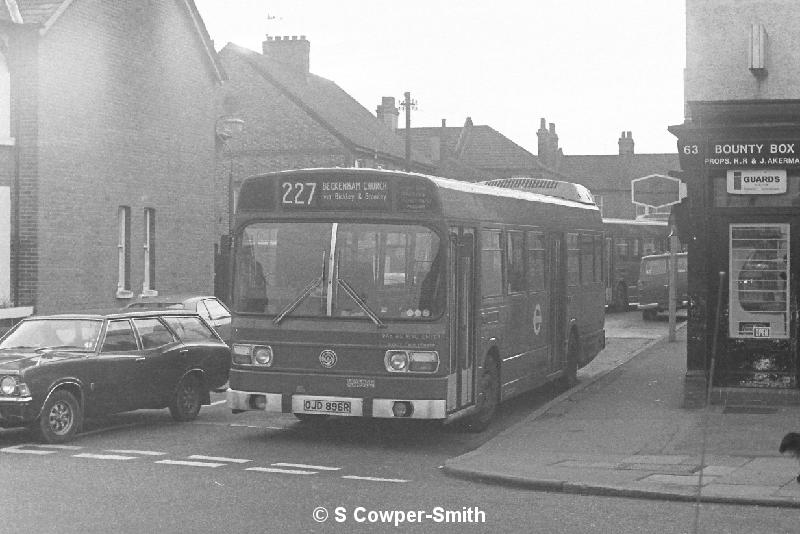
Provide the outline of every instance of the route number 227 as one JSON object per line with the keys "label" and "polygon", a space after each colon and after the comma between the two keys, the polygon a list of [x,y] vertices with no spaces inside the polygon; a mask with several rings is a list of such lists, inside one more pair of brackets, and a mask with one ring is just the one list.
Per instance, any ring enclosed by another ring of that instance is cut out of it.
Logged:
{"label": "route number 227", "polygon": [[283,190],[282,200],[282,204],[308,206],[312,205],[317,184],[313,182],[308,183],[296,182],[283,182],[281,186]]}

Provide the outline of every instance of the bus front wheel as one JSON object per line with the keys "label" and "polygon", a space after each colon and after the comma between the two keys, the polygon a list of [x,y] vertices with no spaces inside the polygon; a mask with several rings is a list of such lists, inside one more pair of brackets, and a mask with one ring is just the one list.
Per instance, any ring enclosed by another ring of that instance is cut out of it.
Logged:
{"label": "bus front wheel", "polygon": [[465,421],[464,427],[467,431],[477,433],[482,432],[488,428],[496,414],[498,409],[500,398],[500,384],[499,367],[496,361],[490,358],[485,364],[479,381],[476,401],[477,411]]}

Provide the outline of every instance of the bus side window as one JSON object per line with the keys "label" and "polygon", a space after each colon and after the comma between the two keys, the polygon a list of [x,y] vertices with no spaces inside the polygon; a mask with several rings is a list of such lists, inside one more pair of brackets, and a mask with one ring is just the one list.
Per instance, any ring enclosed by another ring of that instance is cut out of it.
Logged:
{"label": "bus side window", "polygon": [[481,237],[481,268],[482,296],[495,296],[502,295],[502,265],[501,230],[483,230]]}

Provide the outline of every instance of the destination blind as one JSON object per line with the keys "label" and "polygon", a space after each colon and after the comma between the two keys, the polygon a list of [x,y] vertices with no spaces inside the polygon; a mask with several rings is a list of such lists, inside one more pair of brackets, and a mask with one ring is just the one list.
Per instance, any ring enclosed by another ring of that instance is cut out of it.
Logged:
{"label": "destination blind", "polygon": [[297,175],[281,179],[278,183],[278,203],[283,209],[296,210],[319,210],[390,211],[394,205],[398,211],[409,212],[429,211],[435,207],[436,191],[432,185],[426,181],[410,178],[401,181],[385,179],[381,177],[336,175],[332,176]]}

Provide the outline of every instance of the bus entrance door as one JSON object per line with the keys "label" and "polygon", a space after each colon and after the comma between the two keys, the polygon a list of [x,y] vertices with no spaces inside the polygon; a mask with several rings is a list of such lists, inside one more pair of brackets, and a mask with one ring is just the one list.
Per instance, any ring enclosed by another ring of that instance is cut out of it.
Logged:
{"label": "bus entrance door", "polygon": [[549,290],[549,299],[550,303],[548,321],[552,327],[549,331],[550,339],[550,374],[562,369],[566,360],[565,335],[566,298],[564,259],[565,250],[563,234],[550,234],[549,239],[549,258],[547,286]]}
{"label": "bus entrance door", "polygon": [[474,403],[475,360],[474,325],[475,294],[474,289],[475,229],[451,226],[449,244],[450,287],[449,295],[450,323],[450,371],[448,383],[448,412],[459,410]]}

